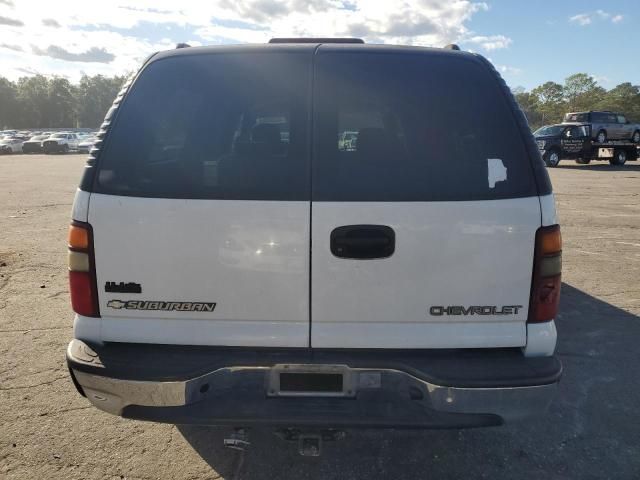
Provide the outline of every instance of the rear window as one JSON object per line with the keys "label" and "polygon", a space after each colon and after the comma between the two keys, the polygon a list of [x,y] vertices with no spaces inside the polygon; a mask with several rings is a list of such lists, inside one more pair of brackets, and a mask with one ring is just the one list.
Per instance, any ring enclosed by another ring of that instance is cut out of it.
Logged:
{"label": "rear window", "polygon": [[513,112],[493,74],[484,66],[470,59],[430,54],[400,53],[323,53],[321,49],[316,62],[314,117],[313,182],[313,199],[320,201],[419,201],[497,199],[537,195],[531,164]]}
{"label": "rear window", "polygon": [[565,115],[564,120],[566,122],[588,122],[589,120],[589,114],[587,113],[571,113]]}
{"label": "rear window", "polygon": [[181,198],[287,200],[309,199],[307,134],[311,56],[297,53],[236,54],[220,53],[171,57],[152,62],[141,74],[121,107],[99,159],[99,168],[94,191],[109,194],[150,197]]}

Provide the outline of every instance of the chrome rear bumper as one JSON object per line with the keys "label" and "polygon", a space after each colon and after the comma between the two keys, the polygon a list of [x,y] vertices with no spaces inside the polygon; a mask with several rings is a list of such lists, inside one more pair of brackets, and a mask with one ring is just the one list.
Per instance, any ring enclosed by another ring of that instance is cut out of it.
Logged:
{"label": "chrome rear bumper", "polygon": [[[352,426],[434,428],[494,425],[542,414],[547,410],[555,394],[559,377],[550,383],[525,386],[459,387],[440,384],[420,378],[409,372],[386,366],[351,367],[346,365],[340,366],[348,375],[354,387],[349,398],[316,398],[313,394],[294,398],[280,398],[268,393],[269,377],[281,366],[273,364],[241,366],[225,366],[190,378],[143,380],[111,377],[104,365],[98,362],[94,372],[84,368],[74,368],[74,364],[86,363],[86,358],[78,360],[78,351],[96,353],[83,343],[79,349],[75,339],[68,347],[67,357],[72,375],[81,390],[93,405],[106,412],[126,417],[174,423],[221,424],[289,424],[302,425],[323,423],[328,426]],[[324,365],[313,363],[313,369]],[[137,369],[134,362],[130,369]]]}

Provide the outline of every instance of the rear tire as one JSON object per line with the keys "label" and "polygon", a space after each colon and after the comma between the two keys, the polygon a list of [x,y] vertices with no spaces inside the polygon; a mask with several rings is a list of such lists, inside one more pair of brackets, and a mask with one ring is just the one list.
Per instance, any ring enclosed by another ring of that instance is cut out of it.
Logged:
{"label": "rear tire", "polygon": [[557,166],[559,164],[560,160],[560,155],[558,151],[556,150],[552,150],[550,151],[545,153],[544,158],[543,156],[544,161],[547,166],[552,168]]}
{"label": "rear tire", "polygon": [[598,143],[605,143],[607,140],[607,135],[606,131],[602,130],[600,130],[597,135],[596,139]]}
{"label": "rear tire", "polygon": [[66,143],[63,147],[63,152],[64,154],[68,154],[69,152],[69,145],[67,144]]}
{"label": "rear tire", "polygon": [[637,144],[640,143],[640,130],[636,130],[632,136],[632,142]]}
{"label": "rear tire", "polygon": [[627,159],[626,151],[621,149],[614,151],[614,157],[610,160],[610,164],[613,165],[618,166],[622,166],[626,163]]}
{"label": "rear tire", "polygon": [[579,158],[574,161],[578,164],[585,165],[590,163],[591,159],[590,159]]}

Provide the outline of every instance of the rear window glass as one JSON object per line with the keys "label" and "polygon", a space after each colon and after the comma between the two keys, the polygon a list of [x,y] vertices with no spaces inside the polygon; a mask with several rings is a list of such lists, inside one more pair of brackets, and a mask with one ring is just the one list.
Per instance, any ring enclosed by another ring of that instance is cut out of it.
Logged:
{"label": "rear window glass", "polygon": [[571,113],[565,115],[564,121],[569,122],[587,122],[589,114],[587,113]]}
{"label": "rear window glass", "polygon": [[151,197],[227,199],[296,200],[309,198],[307,131],[311,56],[297,53],[241,54],[220,53],[171,57],[151,63],[142,73],[121,107],[100,158],[95,191],[110,194]]}
{"label": "rear window glass", "polygon": [[320,53],[316,61],[314,118],[313,199],[321,201],[421,201],[489,199],[537,195],[530,161],[513,113],[492,73],[484,66],[469,59],[429,54]]}

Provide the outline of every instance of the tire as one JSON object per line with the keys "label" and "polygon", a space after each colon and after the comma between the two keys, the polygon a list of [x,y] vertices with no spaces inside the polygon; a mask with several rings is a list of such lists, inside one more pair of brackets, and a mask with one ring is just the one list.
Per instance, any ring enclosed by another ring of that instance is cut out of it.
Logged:
{"label": "tire", "polygon": [[637,130],[633,133],[631,141],[636,144],[640,143],[640,130]]}
{"label": "tire", "polygon": [[575,162],[578,164],[585,165],[590,163],[591,159],[588,159],[580,158],[575,160]]}
{"label": "tire", "polygon": [[67,154],[69,153],[69,146],[70,145],[66,144],[63,146],[62,153]]}
{"label": "tire", "polygon": [[547,167],[555,167],[559,164],[560,160],[560,155],[558,151],[556,150],[552,150],[550,151],[545,153],[544,157],[544,161]]}
{"label": "tire", "polygon": [[607,134],[605,130],[600,130],[597,135],[596,139],[598,143],[605,143],[607,140]]}
{"label": "tire", "polygon": [[627,160],[627,156],[626,151],[622,149],[619,149],[614,151],[614,157],[610,160],[610,164],[612,165],[621,166],[625,164]]}

